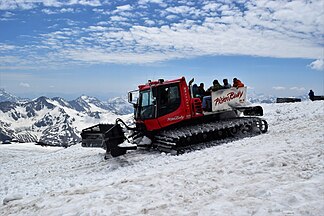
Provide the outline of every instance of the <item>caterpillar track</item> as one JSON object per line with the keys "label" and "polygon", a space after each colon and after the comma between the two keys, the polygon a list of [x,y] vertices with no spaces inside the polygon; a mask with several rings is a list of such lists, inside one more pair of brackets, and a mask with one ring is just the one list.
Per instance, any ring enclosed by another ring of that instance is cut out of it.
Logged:
{"label": "caterpillar track", "polygon": [[220,142],[232,139],[237,139],[256,135],[267,132],[268,126],[266,121],[257,117],[246,117],[242,118],[236,118],[224,120],[219,120],[212,122],[202,124],[194,125],[187,126],[176,129],[172,129],[160,131],[155,137],[152,146],[163,152],[167,152],[173,154],[180,154],[192,149],[196,149],[197,145],[196,144],[209,142],[214,140]]}

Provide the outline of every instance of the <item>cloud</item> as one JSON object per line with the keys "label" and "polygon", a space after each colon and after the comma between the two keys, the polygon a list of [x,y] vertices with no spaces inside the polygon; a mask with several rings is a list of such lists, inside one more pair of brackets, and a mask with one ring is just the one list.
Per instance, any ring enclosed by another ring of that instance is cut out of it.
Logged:
{"label": "cloud", "polygon": [[165,10],[168,12],[169,12],[177,14],[186,14],[191,13],[196,10],[195,9],[194,7],[183,6],[179,6],[177,7],[170,7]]}
{"label": "cloud", "polygon": [[101,31],[105,31],[109,28],[101,26],[100,26],[89,26],[91,27],[87,28],[87,31],[95,31],[93,32]]}
{"label": "cloud", "polygon": [[[262,56],[284,58],[313,58],[322,53],[322,48],[315,43],[317,38],[311,38],[309,32],[319,31],[321,22],[314,17],[313,18],[316,22],[305,21],[297,12],[301,7],[307,10],[313,10],[314,5],[305,3],[296,5],[292,4],[274,3],[270,1],[266,1],[266,6],[259,3],[255,4],[245,3],[246,7],[250,9],[243,13],[239,7],[232,4],[205,4],[203,8],[196,6],[179,5],[179,6],[167,7],[164,11],[160,10],[161,14],[169,24],[158,27],[153,25],[159,25],[160,20],[151,17],[149,23],[145,21],[143,22],[149,26],[133,25],[130,19],[119,16],[113,16],[109,18],[113,21],[128,23],[134,26],[129,29],[116,32],[112,34],[108,32],[100,35],[96,34],[96,41],[100,44],[105,44],[109,43],[113,46],[105,48],[103,52],[97,54],[101,56],[106,54],[108,58],[113,55],[122,55],[124,50],[134,50],[134,53],[139,54],[154,52],[154,56],[160,51],[161,57],[155,59],[167,59],[164,54],[171,54],[176,58],[187,58],[204,55],[243,55]],[[184,18],[192,13],[192,17],[201,16],[198,20]],[[299,31],[305,32],[301,35],[295,31],[296,25],[300,27]],[[209,16],[216,11],[223,16]],[[274,14],[271,10],[276,12],[276,19],[273,18]],[[152,1],[144,1],[147,3],[159,3]],[[114,44],[118,44],[119,48],[115,48]],[[320,15],[316,9],[315,14]],[[131,8],[128,5],[124,9]],[[289,11],[285,12],[282,7]],[[267,8],[271,9],[269,13]],[[130,62],[125,59],[125,62]]]}
{"label": "cloud", "polygon": [[304,91],[307,90],[303,87],[291,87],[290,90],[295,91]]}
{"label": "cloud", "polygon": [[58,12],[53,10],[47,9],[42,9],[41,11],[46,14],[50,15],[55,14],[59,13]]}
{"label": "cloud", "polygon": [[205,4],[202,9],[208,11],[215,11],[221,6],[223,6],[219,3],[212,2],[212,3],[210,2],[206,4]]}
{"label": "cloud", "polygon": [[9,18],[15,15],[14,13],[7,11],[2,15],[2,17]]}
{"label": "cloud", "polygon": [[91,6],[95,7],[100,6],[102,5],[100,0],[70,0],[70,4],[72,5],[77,4]]}
{"label": "cloud", "polygon": [[61,6],[61,3],[59,1],[53,0],[46,0],[42,2],[41,2],[38,0],[18,0],[14,1],[0,1],[0,10],[13,10],[17,9],[24,10],[29,10],[34,8],[38,6],[38,4],[42,4],[45,6],[51,6],[56,7]]}
{"label": "cloud", "polygon": [[131,5],[128,4],[128,5],[117,6],[115,12],[128,11],[133,9]]}
{"label": "cloud", "polygon": [[128,19],[124,17],[120,16],[112,16],[109,18],[113,21],[118,21],[116,22],[123,21],[128,21]]}
{"label": "cloud", "polygon": [[[49,7],[60,7],[65,3],[63,3],[59,0],[44,0],[40,2],[43,2],[44,6]],[[33,0],[29,0],[29,2],[33,2]],[[40,1],[36,2],[38,1],[35,2],[37,3]]]}
{"label": "cloud", "polygon": [[59,11],[62,13],[73,13],[76,11],[72,8],[63,8]]}
{"label": "cloud", "polygon": [[[158,52],[137,53],[133,52],[126,52],[128,51],[119,52],[118,55],[112,53],[108,53],[101,49],[97,48],[93,49],[89,49],[81,51],[67,50],[63,51],[62,55],[63,55],[75,61],[79,61],[91,63],[104,63],[127,64],[146,64],[168,60],[176,58],[176,55],[171,53],[162,54]],[[124,60],[127,59],[127,62]]]}
{"label": "cloud", "polygon": [[15,49],[16,47],[13,45],[6,44],[0,43],[0,53],[2,51],[6,51]]}
{"label": "cloud", "polygon": [[22,82],[18,85],[25,88],[30,88],[30,84],[28,83]]}
{"label": "cloud", "polygon": [[151,20],[147,20],[143,21],[146,22],[144,23],[150,26],[153,26],[157,23],[155,21]]}
{"label": "cloud", "polygon": [[68,0],[70,1],[62,0],[42,0],[44,1],[36,0],[16,0],[14,1],[0,1],[0,10],[13,10],[17,9],[24,10],[30,10],[39,7],[43,6],[44,7],[61,7],[75,5],[79,5],[97,7],[102,5],[101,1],[99,0]]}
{"label": "cloud", "polygon": [[315,70],[323,71],[324,69],[324,59],[318,59],[314,61],[308,65],[310,67]]}
{"label": "cloud", "polygon": [[[7,65],[13,63],[18,63],[20,60],[21,59],[15,56],[6,55],[4,56],[0,56],[0,62],[5,65]],[[1,48],[0,50],[1,52]]]}
{"label": "cloud", "polygon": [[278,86],[274,87],[272,87],[272,89],[280,91],[282,90],[286,90],[286,87]]}
{"label": "cloud", "polygon": [[163,0],[139,0],[138,3],[140,5],[144,5],[149,3],[153,4],[157,4],[163,7],[166,6],[166,5]]}
{"label": "cloud", "polygon": [[42,9],[41,11],[46,14],[50,15],[54,14],[67,13],[72,13],[81,12],[72,8],[66,8],[56,9],[52,9],[44,8],[46,9]]}
{"label": "cloud", "polygon": [[[324,32],[324,12],[318,9],[324,5],[319,1],[272,1],[268,0],[256,1],[239,1],[240,5],[231,1],[179,1],[147,0],[132,1],[129,5],[123,1],[120,6],[116,1],[84,0],[18,0],[14,1],[0,1],[0,8],[17,8],[21,9],[27,5],[32,8],[38,7],[45,13],[73,13],[78,11],[71,6],[78,5],[82,8],[78,12],[82,18],[84,14],[87,21],[62,14],[55,26],[51,22],[48,34],[31,35],[30,43],[13,49],[0,43],[0,56],[7,56],[8,52],[13,51],[12,56],[19,56],[26,61],[32,61],[28,64],[32,66],[36,59],[40,59],[39,64],[51,61],[58,63],[66,62],[73,63],[104,63],[116,61],[121,64],[133,63],[137,64],[174,59],[202,56],[233,55],[244,55],[283,58],[296,58],[315,59],[323,55],[323,47],[321,43]],[[323,60],[317,60],[308,65],[314,69],[323,68]],[[12,64],[11,66],[28,66],[27,62],[21,63],[17,60],[17,65]],[[0,66],[7,67],[11,65],[1,62]],[[94,16],[89,18],[89,10]],[[89,51],[90,55],[83,51]],[[40,44],[36,48],[35,44]]]}
{"label": "cloud", "polygon": [[168,20],[173,20],[178,18],[178,16],[174,15],[167,15],[165,18]]}

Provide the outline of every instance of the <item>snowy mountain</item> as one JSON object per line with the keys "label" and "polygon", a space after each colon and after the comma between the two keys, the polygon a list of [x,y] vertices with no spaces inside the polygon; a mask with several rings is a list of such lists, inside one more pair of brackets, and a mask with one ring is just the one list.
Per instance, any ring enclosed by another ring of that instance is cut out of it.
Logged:
{"label": "snowy mountain", "polygon": [[0,102],[7,102],[5,101],[13,102],[17,102],[21,99],[19,98],[18,97],[11,94],[5,91],[5,89],[0,88]]}
{"label": "snowy mountain", "polygon": [[98,99],[96,98],[83,95],[75,100],[69,102],[70,106],[76,110],[82,112],[96,112],[98,111],[98,107],[101,111],[104,110],[108,110],[109,108],[109,107]]}
{"label": "snowy mountain", "polygon": [[[69,145],[77,143],[80,141],[80,134],[81,130],[95,124],[113,122],[119,115],[126,114],[123,109],[121,113],[110,104],[101,101],[93,97],[86,96],[82,96],[72,101],[67,101],[62,98],[56,97],[51,99],[46,97],[40,97],[28,102],[0,102],[0,141],[16,139],[20,142],[39,142],[51,145]],[[122,106],[117,108],[121,109]]]}
{"label": "snowy mountain", "polygon": [[278,216],[307,215],[312,216],[323,215],[324,209],[323,199],[324,189],[324,141],[323,127],[324,123],[324,101],[304,101],[299,103],[275,104],[264,104],[265,118],[269,124],[268,133],[260,135],[175,156],[153,151],[142,150],[132,151],[118,158],[102,159],[106,150],[83,148],[78,144],[68,148],[42,148],[31,143],[27,144],[0,145],[0,215],[15,215],[19,216],[36,215],[159,215],[220,215],[228,216],[233,215]]}
{"label": "snowy mountain", "polygon": [[118,113],[123,115],[126,114],[130,114],[134,112],[134,109],[132,104],[128,103],[127,99],[125,99],[121,97],[115,97],[117,98],[113,98],[109,100],[108,101],[108,105],[109,103],[110,107],[114,107],[114,108],[117,112]]}

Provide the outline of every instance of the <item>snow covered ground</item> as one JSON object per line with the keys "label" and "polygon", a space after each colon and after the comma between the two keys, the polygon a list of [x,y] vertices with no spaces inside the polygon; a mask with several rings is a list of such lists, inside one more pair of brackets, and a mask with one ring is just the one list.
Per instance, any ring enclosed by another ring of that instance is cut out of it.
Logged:
{"label": "snow covered ground", "polygon": [[104,149],[85,149],[78,145],[66,149],[60,148],[44,148],[26,144],[0,145],[0,215],[204,215],[315,215],[324,215],[324,101],[314,102],[307,101],[293,104],[264,104],[265,118],[269,124],[269,133],[177,156],[172,156],[156,152],[134,151],[118,158],[103,159]]}

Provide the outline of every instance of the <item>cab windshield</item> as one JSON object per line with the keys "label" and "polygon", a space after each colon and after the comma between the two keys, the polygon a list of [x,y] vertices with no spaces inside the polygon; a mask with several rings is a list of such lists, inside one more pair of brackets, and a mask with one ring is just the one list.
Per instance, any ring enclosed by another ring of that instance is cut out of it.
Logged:
{"label": "cab windshield", "polygon": [[139,106],[138,113],[138,117],[143,120],[146,119],[150,119],[155,117],[155,100],[153,97],[152,91],[150,90],[140,91]]}

